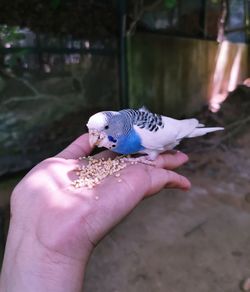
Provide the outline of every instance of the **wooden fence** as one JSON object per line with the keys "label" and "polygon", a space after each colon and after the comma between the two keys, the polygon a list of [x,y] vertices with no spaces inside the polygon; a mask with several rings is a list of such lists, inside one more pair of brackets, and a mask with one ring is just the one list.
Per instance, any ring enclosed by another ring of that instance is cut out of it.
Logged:
{"label": "wooden fence", "polygon": [[157,112],[174,116],[180,116],[193,113],[212,100],[216,92],[224,95],[228,91],[230,81],[231,83],[230,91],[233,87],[233,79],[236,80],[235,85],[242,82],[249,74],[249,67],[248,53],[249,47],[245,44],[227,43],[226,50],[223,51],[222,46],[214,41],[210,41],[169,37],[159,35],[145,34],[137,34],[129,39],[128,61],[129,65],[129,88],[130,106],[133,107],[144,105]]}

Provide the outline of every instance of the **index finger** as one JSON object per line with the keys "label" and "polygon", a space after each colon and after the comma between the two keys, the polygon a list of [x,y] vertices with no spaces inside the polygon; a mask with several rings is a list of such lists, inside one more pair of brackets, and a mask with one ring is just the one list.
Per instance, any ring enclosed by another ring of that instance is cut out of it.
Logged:
{"label": "index finger", "polygon": [[83,156],[87,156],[91,153],[92,149],[92,148],[89,143],[89,134],[86,133],[79,137],[67,147],[62,151],[55,156],[56,157],[67,159],[76,159]]}

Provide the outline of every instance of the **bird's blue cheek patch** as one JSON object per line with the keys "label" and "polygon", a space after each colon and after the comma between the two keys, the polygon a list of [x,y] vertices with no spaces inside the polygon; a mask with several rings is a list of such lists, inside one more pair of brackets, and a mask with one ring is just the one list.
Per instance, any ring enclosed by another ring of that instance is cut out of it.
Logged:
{"label": "bird's blue cheek patch", "polygon": [[144,148],[141,144],[141,140],[138,134],[133,130],[128,134],[124,136],[120,137],[119,138],[116,147],[112,148],[113,151],[126,155],[136,153],[139,151],[144,149]]}
{"label": "bird's blue cheek patch", "polygon": [[109,141],[112,142],[116,143],[117,141],[117,140],[113,138],[113,137],[109,135],[108,138]]}

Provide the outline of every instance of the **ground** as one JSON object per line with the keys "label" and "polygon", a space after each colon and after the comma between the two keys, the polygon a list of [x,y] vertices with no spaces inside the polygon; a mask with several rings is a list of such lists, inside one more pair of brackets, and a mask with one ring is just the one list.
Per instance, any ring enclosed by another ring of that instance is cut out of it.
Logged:
{"label": "ground", "polygon": [[235,292],[240,291],[240,282],[250,276],[250,191],[249,187],[250,171],[250,136],[246,134],[241,137],[233,148],[222,150],[218,149],[191,154],[189,164],[181,171],[192,180],[192,189],[186,192],[166,190],[155,196],[144,201],[118,226],[100,243],[93,254],[88,266],[85,284],[85,292],[91,291],[126,292],[151,292],[155,291],[164,292]]}
{"label": "ground", "polygon": [[[250,191],[249,187],[250,171],[250,135],[247,133],[239,137],[233,147],[199,149],[195,146],[190,155],[190,162],[184,167],[179,170],[189,177],[192,182],[192,189],[186,192],[166,190],[155,196],[145,200],[98,245],[89,262],[85,282],[85,292],[159,292],[235,292],[240,291],[240,282],[250,276]],[[0,186],[0,196],[7,201],[11,189],[18,179],[13,179]]]}

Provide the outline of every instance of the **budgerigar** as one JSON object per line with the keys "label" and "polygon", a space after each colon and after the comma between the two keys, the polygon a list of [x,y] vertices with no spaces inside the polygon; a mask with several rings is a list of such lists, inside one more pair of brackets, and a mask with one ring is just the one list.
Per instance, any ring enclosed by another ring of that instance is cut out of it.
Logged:
{"label": "budgerigar", "polygon": [[91,116],[87,124],[89,132],[89,141],[92,146],[104,147],[118,153],[126,155],[129,154],[142,153],[148,155],[145,157],[149,160],[155,160],[158,155],[164,151],[173,149],[184,138],[192,138],[223,129],[222,127],[205,127],[196,119],[187,119],[179,120],[152,113],[144,107],[137,110],[130,109],[126,109],[119,111],[105,111],[97,113]]}

